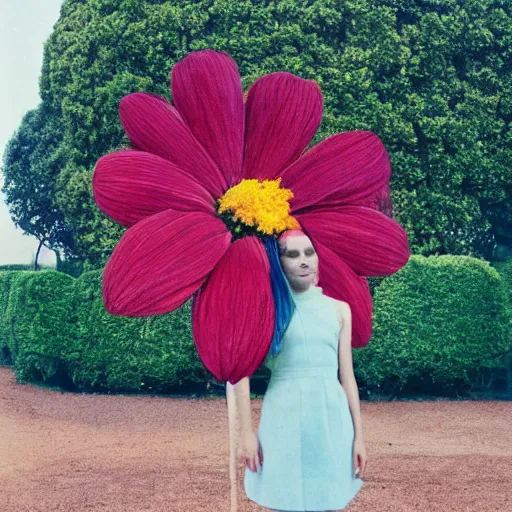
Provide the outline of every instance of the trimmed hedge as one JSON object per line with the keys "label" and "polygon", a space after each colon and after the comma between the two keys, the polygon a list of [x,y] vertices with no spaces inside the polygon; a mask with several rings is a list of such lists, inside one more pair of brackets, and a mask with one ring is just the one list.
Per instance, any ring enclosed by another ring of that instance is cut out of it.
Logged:
{"label": "trimmed hedge", "polygon": [[182,388],[193,389],[204,387],[207,374],[197,354],[192,336],[190,300],[172,313],[147,317],[128,318],[109,314],[104,307],[101,291],[102,269],[83,273],[76,281],[74,299],[72,307],[76,312],[79,326],[76,341],[76,351],[80,353],[79,357],[73,360],[69,370],[72,380],[79,389],[87,389],[117,391],[136,391],[140,390],[163,391],[175,391]]}
{"label": "trimmed hedge", "polygon": [[412,391],[451,392],[470,388],[472,380],[482,368],[503,367],[505,355],[512,347],[511,330],[512,322],[506,287],[496,270],[485,261],[467,256],[444,255],[427,257],[416,255],[411,257],[407,265],[394,275],[385,279],[375,291],[373,337],[365,348],[354,351],[354,365],[357,381],[369,390],[378,389],[382,392]]}
{"label": "trimmed hedge", "polygon": [[505,286],[508,293],[509,302],[512,307],[512,257],[510,259],[504,262],[494,262],[492,265],[497,271],[500,275],[503,281]]}
{"label": "trimmed hedge", "polygon": [[74,279],[66,274],[51,270],[34,272],[28,271],[15,271],[11,279],[9,298],[4,316],[8,328],[7,345],[13,362],[16,376],[19,381],[49,380],[57,374],[66,373],[61,366],[62,362],[68,360],[70,344],[76,335],[76,320],[70,307],[74,288]]}
{"label": "trimmed hedge", "polygon": [[195,390],[203,388],[210,374],[203,366],[197,354],[192,335],[190,301],[172,313],[144,318],[130,318],[111,315],[105,310],[101,293],[102,270],[86,272],[76,279],[64,273],[51,270],[47,271],[0,271],[0,345],[1,363],[13,365],[18,382],[39,381],[58,384],[66,388],[91,391],[160,391]]}
{"label": "trimmed hedge", "polygon": [[[14,339],[11,332],[13,319],[9,318],[7,310],[9,302],[10,293],[12,286],[12,282],[19,273],[24,271],[12,271],[0,270],[0,364],[13,364],[12,350],[14,349]],[[26,274],[31,274],[31,272],[27,270]]]}
{"label": "trimmed hedge", "polygon": [[[13,365],[18,381],[44,381],[83,391],[132,392],[186,392],[202,389],[212,376],[203,366],[197,354],[192,335],[190,300],[173,313],[141,318],[130,318],[111,315],[105,310],[101,294],[102,270],[87,271],[76,279],[61,272],[49,271],[0,271],[0,351],[2,362]],[[417,391],[447,394],[467,390],[482,371],[489,368],[504,368],[505,353],[512,351],[512,317],[506,283],[487,262],[467,256],[412,256],[407,265],[393,276],[373,281],[374,302],[373,335],[367,347],[353,351],[354,367],[359,386],[364,390],[395,393]]]}

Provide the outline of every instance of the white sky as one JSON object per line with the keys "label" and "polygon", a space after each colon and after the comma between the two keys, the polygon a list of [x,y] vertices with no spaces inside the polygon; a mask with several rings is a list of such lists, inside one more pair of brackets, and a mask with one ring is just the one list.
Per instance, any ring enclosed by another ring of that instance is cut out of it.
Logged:
{"label": "white sky", "polygon": [[[1,0],[0,5],[0,68],[2,72],[0,83],[0,155],[3,155],[7,143],[17,129],[25,113],[40,104],[39,89],[39,78],[42,66],[43,44],[50,34],[59,16],[62,0]],[[27,235],[20,229],[16,228],[10,217],[4,196],[0,191],[0,265],[12,263],[29,263],[37,251],[38,242],[34,237]],[[40,264],[54,265],[56,260],[54,252],[42,247],[38,260]],[[0,172],[0,189],[2,184],[2,176]]]}

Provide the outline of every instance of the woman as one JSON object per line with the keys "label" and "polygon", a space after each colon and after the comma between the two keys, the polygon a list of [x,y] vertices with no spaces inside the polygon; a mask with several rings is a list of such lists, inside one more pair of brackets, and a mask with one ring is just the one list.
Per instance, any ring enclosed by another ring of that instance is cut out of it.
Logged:
{"label": "woman", "polygon": [[246,463],[244,485],[247,496],[252,500],[275,511],[337,511],[346,506],[362,487],[367,458],[362,431],[358,390],[353,371],[351,349],[351,317],[349,304],[325,296],[318,285],[318,256],[310,240],[301,230],[285,231],[279,239],[280,262],[296,309],[282,340],[282,348],[276,356],[268,355],[264,363],[273,372],[262,405],[260,426],[255,433],[252,423],[248,377],[235,384],[241,427],[241,446],[239,459]]}

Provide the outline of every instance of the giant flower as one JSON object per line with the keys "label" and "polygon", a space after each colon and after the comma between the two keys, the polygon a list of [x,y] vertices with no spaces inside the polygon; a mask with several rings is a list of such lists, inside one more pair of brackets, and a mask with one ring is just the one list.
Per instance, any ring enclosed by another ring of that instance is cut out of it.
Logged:
{"label": "giant flower", "polygon": [[370,131],[353,131],[332,135],[306,151],[322,120],[323,98],[317,83],[286,72],[271,73],[256,80],[244,96],[238,66],[228,54],[211,50],[192,52],[174,66],[170,77],[173,105],[160,97],[145,93],[132,93],[120,100],[120,119],[133,147],[100,157],[93,174],[93,193],[100,210],[127,228],[105,266],[102,289],[105,307],[110,314],[137,317],[172,312],[193,296],[192,311],[193,334],[198,354],[206,368],[220,381],[235,383],[256,371],[267,355],[274,331],[274,308],[268,258],[261,237],[278,235],[285,230],[299,227],[310,237],[317,250],[321,269],[320,284],[326,294],[350,304],[352,312],[352,346],[365,347],[372,334],[372,302],[366,276],[389,276],[405,265],[409,257],[407,234],[390,216],[389,183],[391,172],[389,159],[381,140]]}

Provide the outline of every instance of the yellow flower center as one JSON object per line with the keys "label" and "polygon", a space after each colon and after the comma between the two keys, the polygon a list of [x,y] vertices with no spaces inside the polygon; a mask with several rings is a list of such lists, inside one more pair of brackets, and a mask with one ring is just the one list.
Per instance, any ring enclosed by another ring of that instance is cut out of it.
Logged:
{"label": "yellow flower center", "polygon": [[288,229],[298,229],[301,225],[289,214],[290,208],[289,201],[294,195],[290,189],[280,187],[281,178],[273,180],[244,179],[238,184],[230,188],[218,201],[217,211],[224,218],[229,221],[228,225],[235,234],[243,231],[247,234],[266,235],[277,235]]}

